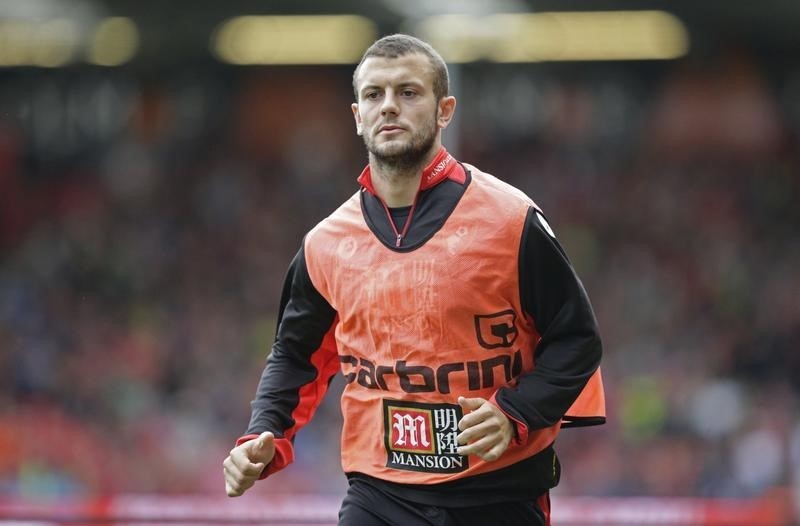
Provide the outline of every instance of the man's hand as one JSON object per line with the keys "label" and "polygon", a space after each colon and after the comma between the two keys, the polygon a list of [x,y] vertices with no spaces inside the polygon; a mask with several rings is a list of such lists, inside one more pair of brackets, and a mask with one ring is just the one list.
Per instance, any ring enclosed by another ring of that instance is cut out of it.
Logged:
{"label": "man's hand", "polygon": [[[457,437],[458,447],[457,452],[462,455],[476,455],[486,461],[493,461],[498,459],[507,448],[513,434],[513,428],[511,422],[500,409],[493,404],[482,398],[471,398],[459,397],[458,402],[464,410],[465,416],[460,420],[458,427],[462,431]],[[468,415],[466,411],[471,411]]]}
{"label": "man's hand", "polygon": [[232,497],[240,496],[258,480],[263,470],[275,455],[274,435],[270,432],[264,432],[257,438],[245,442],[231,450],[229,455],[223,462],[227,496]]}

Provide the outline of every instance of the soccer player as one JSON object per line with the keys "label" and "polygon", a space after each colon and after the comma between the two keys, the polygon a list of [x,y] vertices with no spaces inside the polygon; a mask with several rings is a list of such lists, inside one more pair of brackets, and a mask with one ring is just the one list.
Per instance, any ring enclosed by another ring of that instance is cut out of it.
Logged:
{"label": "soccer player", "polygon": [[540,209],[527,195],[473,166],[456,160],[441,144],[441,133],[452,120],[457,100],[448,94],[448,71],[443,59],[428,43],[399,33],[379,39],[366,51],[353,76],[356,103],[351,104],[357,133],[363,137],[370,161],[359,177],[360,190],[308,233],[290,267],[282,295],[277,335],[255,395],[249,427],[223,462],[227,495],[240,496],[256,482],[286,467],[294,459],[293,437],[311,418],[334,374],[341,370],[346,382],[341,402],[344,421],[341,442],[342,465],[350,484],[339,513],[340,526],[456,524],[549,525],[549,489],[557,485],[561,469],[552,445],[562,426],[596,424],[606,420],[600,371],[601,343],[594,314],[584,289]]}

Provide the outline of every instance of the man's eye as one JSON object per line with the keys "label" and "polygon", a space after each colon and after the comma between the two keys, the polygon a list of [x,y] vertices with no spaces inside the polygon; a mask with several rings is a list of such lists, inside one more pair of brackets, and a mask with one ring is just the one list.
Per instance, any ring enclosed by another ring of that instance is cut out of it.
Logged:
{"label": "man's eye", "polygon": [[416,94],[417,93],[412,90],[405,90],[400,93],[405,97],[412,97],[416,95]]}
{"label": "man's eye", "polygon": [[378,98],[379,94],[378,92],[369,92],[365,94],[365,98],[370,100],[374,100]]}

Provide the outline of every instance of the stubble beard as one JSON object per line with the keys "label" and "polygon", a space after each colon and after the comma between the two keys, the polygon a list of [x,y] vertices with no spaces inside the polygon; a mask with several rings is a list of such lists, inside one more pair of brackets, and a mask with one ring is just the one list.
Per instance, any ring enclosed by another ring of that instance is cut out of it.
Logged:
{"label": "stubble beard", "polygon": [[435,142],[437,130],[435,114],[433,119],[425,126],[412,135],[408,141],[402,144],[377,144],[373,136],[364,135],[364,142],[370,157],[370,161],[375,163],[383,169],[398,174],[406,173],[413,174],[419,169],[426,160]]}

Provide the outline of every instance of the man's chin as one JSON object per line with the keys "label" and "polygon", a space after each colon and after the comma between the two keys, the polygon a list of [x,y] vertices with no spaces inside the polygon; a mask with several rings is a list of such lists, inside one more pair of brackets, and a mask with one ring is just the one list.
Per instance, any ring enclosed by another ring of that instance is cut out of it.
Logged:
{"label": "man's chin", "polygon": [[400,167],[412,167],[420,163],[428,155],[434,142],[418,144],[405,140],[389,140],[389,141],[368,145],[368,149],[375,160],[388,165]]}
{"label": "man's chin", "polygon": [[376,147],[373,152],[376,157],[389,161],[396,158],[401,158],[406,156],[408,152],[407,144],[399,141],[392,141],[390,142],[384,143]]}

